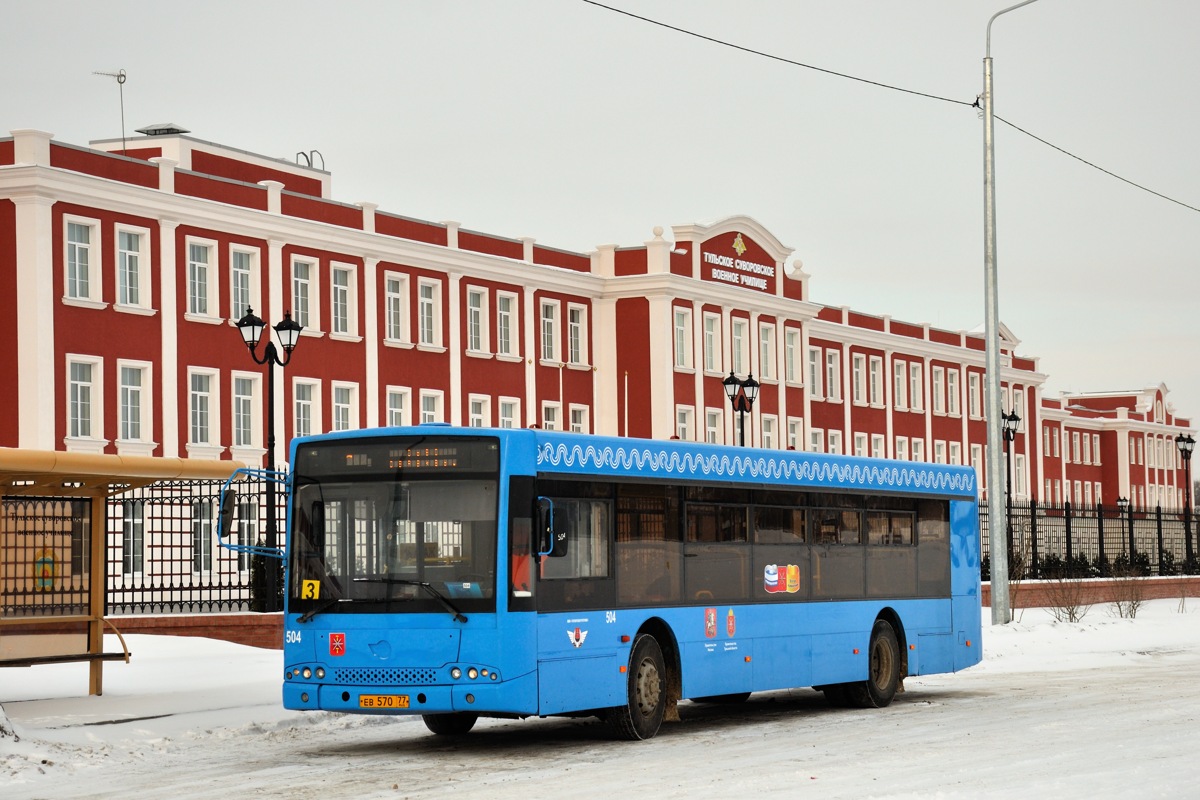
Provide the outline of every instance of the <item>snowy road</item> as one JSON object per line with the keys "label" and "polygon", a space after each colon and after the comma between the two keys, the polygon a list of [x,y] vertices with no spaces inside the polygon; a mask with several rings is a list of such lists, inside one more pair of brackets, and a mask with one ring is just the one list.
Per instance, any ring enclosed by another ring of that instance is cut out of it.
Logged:
{"label": "snowy road", "polygon": [[[118,687],[122,667],[110,668],[105,698],[4,701],[4,697],[38,697],[32,686],[7,688],[14,672],[28,682],[32,671],[0,671],[0,702],[22,740],[0,739],[0,797],[16,798],[447,797],[613,797],[645,792],[656,797],[734,796],[817,797],[1195,797],[1195,779],[1186,766],[1200,742],[1200,610],[1178,611],[1177,601],[1154,601],[1134,621],[1117,619],[1099,605],[1078,625],[1054,624],[1043,611],[1028,611],[1019,624],[985,631],[985,663],[961,674],[908,680],[906,690],[888,710],[833,710],[811,689],[758,695],[739,707],[681,704],[682,723],[665,726],[657,739],[640,743],[611,741],[604,726],[592,720],[481,721],[470,736],[456,741],[431,736],[418,719],[292,714],[277,707],[276,654],[214,642],[136,637],[151,670],[181,660],[197,669],[209,657],[231,681],[213,684],[209,668],[193,687],[172,691],[149,674],[140,687]],[[152,655],[156,644],[176,641],[186,651]],[[158,718],[105,724],[119,713]],[[172,673],[186,685],[187,668]]]}

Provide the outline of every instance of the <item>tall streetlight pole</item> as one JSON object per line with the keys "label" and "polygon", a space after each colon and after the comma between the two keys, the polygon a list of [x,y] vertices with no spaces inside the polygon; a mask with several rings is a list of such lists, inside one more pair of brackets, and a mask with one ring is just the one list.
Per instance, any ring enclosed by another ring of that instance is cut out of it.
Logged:
{"label": "tall streetlight pole", "polygon": [[745,446],[745,414],[751,412],[759,391],[760,383],[754,379],[751,372],[745,380],[738,379],[731,369],[730,375],[722,382],[725,392],[730,401],[734,411],[739,413],[739,436],[740,446]]}
{"label": "tall streetlight pole", "polygon": [[1195,440],[1190,434],[1186,435],[1179,433],[1174,440],[1183,461],[1185,476],[1185,495],[1184,510],[1185,532],[1185,551],[1186,563],[1188,570],[1193,567],[1194,552],[1191,537],[1191,514],[1192,500],[1191,496],[1192,482],[1190,471],[1190,461],[1195,444]]}
{"label": "tall streetlight pole", "polygon": [[[237,322],[237,327],[255,362],[266,366],[267,440],[267,459],[266,470],[269,474],[275,470],[274,377],[274,365],[285,367],[290,361],[303,327],[293,321],[289,310],[274,328],[284,352],[282,360],[270,335],[260,357],[256,350],[267,324],[247,307],[246,314]],[[278,548],[278,529],[276,517],[276,501],[275,480],[268,474],[266,482],[266,516],[265,547]],[[268,563],[265,570],[264,603],[263,611],[279,611],[279,601],[278,570]]]}
{"label": "tall streetlight pole", "polygon": [[1008,585],[1008,562],[1003,529],[1000,522],[1002,496],[999,485],[1001,478],[1001,427],[1002,413],[996,256],[996,237],[992,73],[990,46],[992,24],[1000,15],[1037,1],[1026,0],[993,14],[988,21],[984,65],[984,89],[982,97],[984,117],[985,243],[985,340],[988,501],[992,624],[1006,624],[1012,621]]}

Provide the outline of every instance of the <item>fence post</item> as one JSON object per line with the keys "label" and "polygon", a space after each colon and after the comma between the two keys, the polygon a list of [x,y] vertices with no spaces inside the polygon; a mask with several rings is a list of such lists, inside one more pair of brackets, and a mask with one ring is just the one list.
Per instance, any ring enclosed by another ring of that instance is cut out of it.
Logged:
{"label": "fence post", "polygon": [[[1066,558],[1069,565],[1072,562],[1073,556],[1073,549],[1069,513],[1064,514],[1065,526],[1065,546]],[[1069,507],[1069,500],[1067,504]]]}
{"label": "fence post", "polygon": [[1156,507],[1156,523],[1157,545],[1158,552],[1157,559],[1157,572],[1160,576],[1162,573],[1161,569],[1164,549],[1163,536],[1163,518],[1161,505]]}
{"label": "fence post", "polygon": [[1040,572],[1038,550],[1037,506],[1037,501],[1035,497],[1030,499],[1029,506],[1030,533],[1031,547],[1031,562],[1030,577],[1037,579]]}
{"label": "fence post", "polygon": [[1104,539],[1104,506],[1101,504],[1097,504],[1097,527],[1098,549],[1097,563],[1098,571],[1101,577],[1106,577],[1109,571],[1105,552]]}

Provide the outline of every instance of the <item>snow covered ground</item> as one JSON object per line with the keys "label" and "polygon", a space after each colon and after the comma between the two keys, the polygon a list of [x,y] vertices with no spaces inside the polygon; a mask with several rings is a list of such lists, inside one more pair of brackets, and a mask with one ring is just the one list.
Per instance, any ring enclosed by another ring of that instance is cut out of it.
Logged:
{"label": "snow covered ground", "polygon": [[959,674],[910,679],[894,704],[880,711],[832,709],[811,689],[761,694],[740,706],[681,705],[682,724],[666,725],[656,739],[639,743],[612,741],[603,725],[586,720],[482,720],[470,736],[456,741],[431,736],[419,719],[290,713],[279,706],[281,654],[212,640],[181,637],[129,636],[132,663],[105,665],[105,696],[87,697],[85,664],[0,670],[0,798],[406,798],[451,796],[500,798],[685,797],[953,798],[1196,797],[1198,792],[1193,759],[1200,743],[1200,599],[1149,601],[1133,620],[1117,618],[1109,605],[1095,605],[1080,623],[1056,623],[1047,610],[1027,609],[1009,626],[991,627],[989,610],[983,608],[985,663]]}

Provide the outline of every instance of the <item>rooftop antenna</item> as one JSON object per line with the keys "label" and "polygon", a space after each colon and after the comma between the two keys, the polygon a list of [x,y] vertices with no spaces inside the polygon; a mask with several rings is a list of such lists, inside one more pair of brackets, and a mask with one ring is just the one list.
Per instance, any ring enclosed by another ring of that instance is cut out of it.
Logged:
{"label": "rooftop antenna", "polygon": [[126,70],[120,69],[115,73],[111,72],[95,71],[91,74],[112,77],[116,79],[119,87],[120,95],[121,126],[122,138],[122,155],[126,155],[126,142],[123,97],[123,85],[126,80]]}

